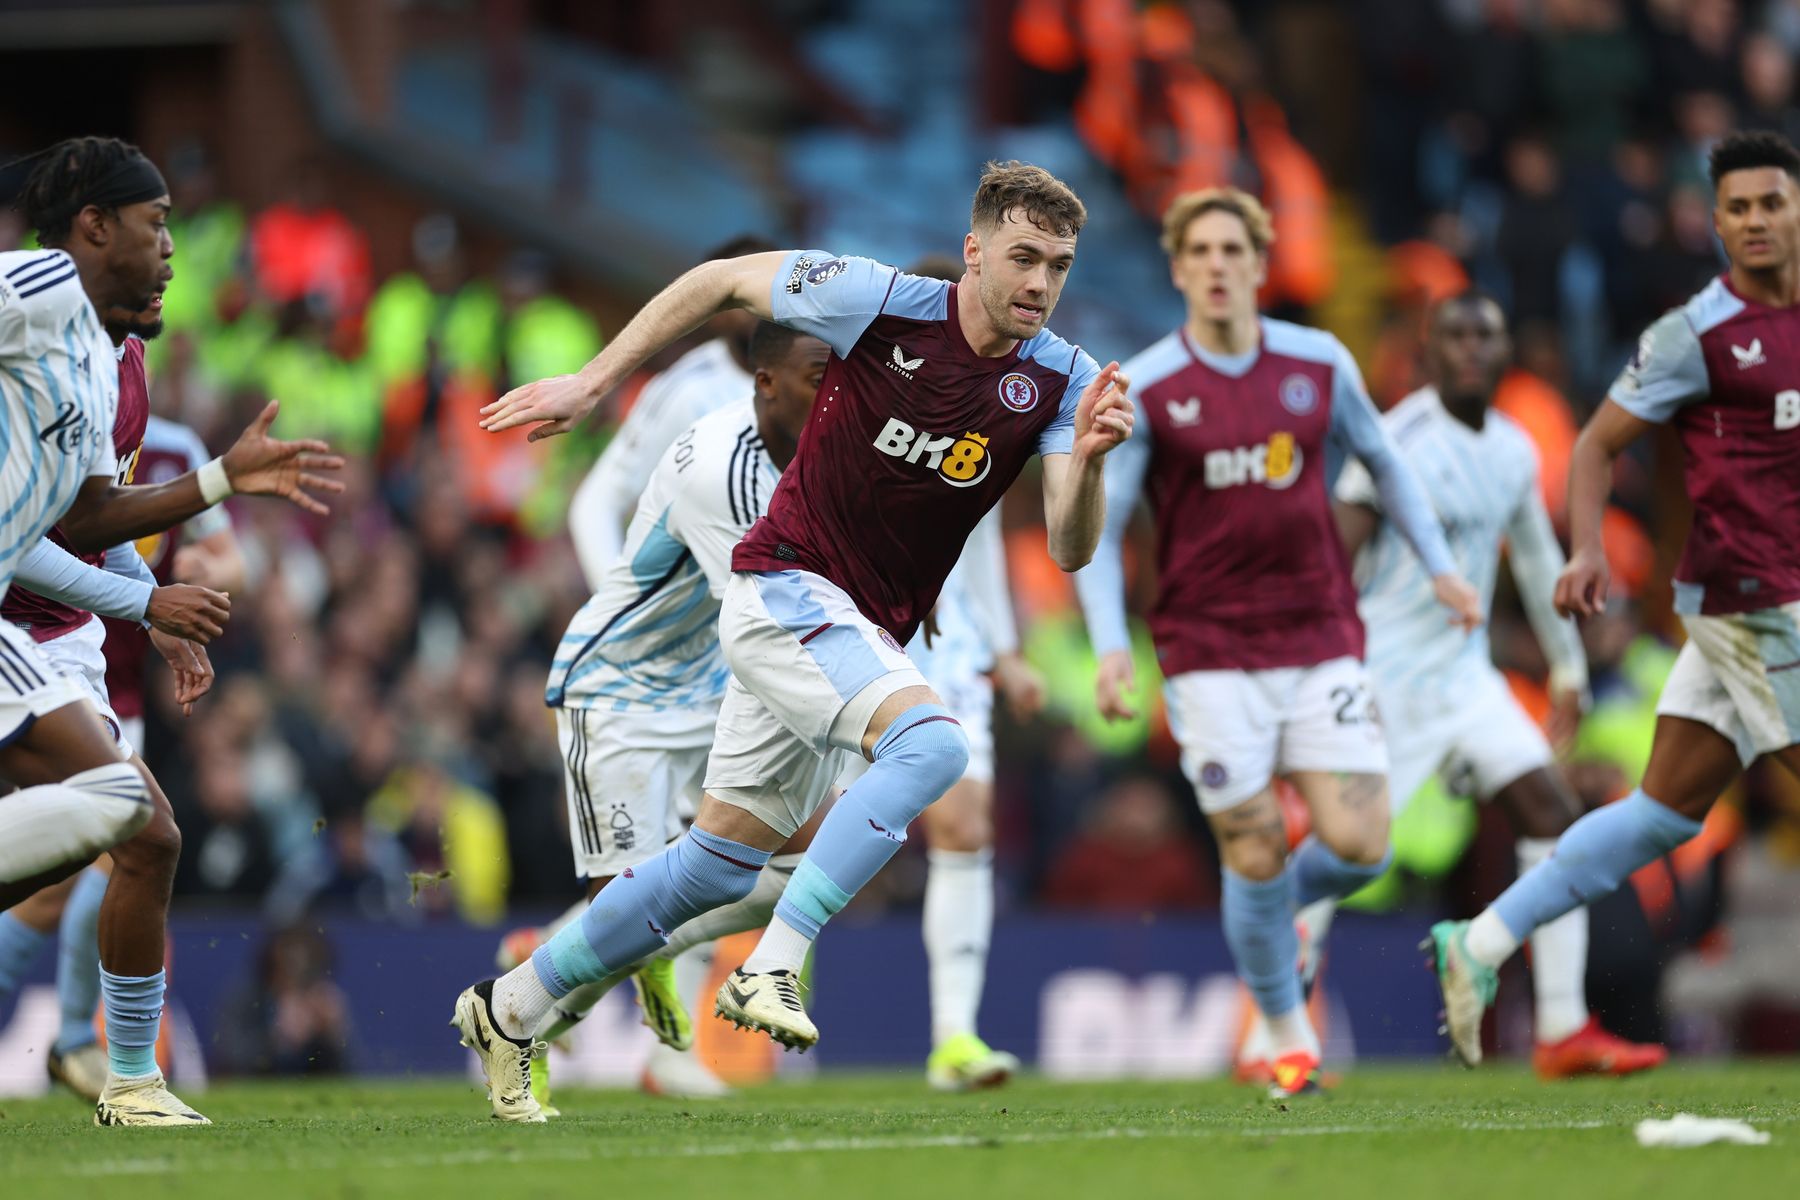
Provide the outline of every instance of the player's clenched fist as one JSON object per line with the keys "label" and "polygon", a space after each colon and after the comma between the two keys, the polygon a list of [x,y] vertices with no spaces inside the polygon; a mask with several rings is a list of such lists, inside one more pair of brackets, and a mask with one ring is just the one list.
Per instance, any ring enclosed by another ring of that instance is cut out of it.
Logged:
{"label": "player's clenched fist", "polygon": [[481,410],[481,427],[490,432],[497,432],[528,424],[537,424],[527,436],[530,442],[569,432],[594,409],[600,397],[581,373],[551,377],[523,385],[510,391]]}
{"label": "player's clenched fist", "polygon": [[1100,456],[1129,439],[1132,433],[1135,413],[1128,396],[1129,380],[1121,371],[1118,361],[1108,363],[1084,391],[1078,402],[1075,415],[1074,453],[1084,456]]}
{"label": "player's clenched fist", "polygon": [[1554,601],[1557,611],[1564,616],[1585,617],[1596,615],[1604,609],[1610,585],[1610,568],[1603,552],[1576,550],[1555,584]]}

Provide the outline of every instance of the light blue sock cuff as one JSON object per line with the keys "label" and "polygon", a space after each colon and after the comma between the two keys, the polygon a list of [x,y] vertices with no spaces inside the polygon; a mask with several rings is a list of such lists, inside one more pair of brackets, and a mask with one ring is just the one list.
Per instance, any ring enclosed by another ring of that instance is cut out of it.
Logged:
{"label": "light blue sock cuff", "polygon": [[1659,844],[1665,853],[1688,841],[1701,831],[1703,823],[1689,818],[1637,789],[1619,804],[1635,810],[1636,818]]}
{"label": "light blue sock cuff", "polygon": [[914,706],[904,711],[891,722],[873,749],[871,761],[876,761],[892,749],[895,742],[902,736],[920,726],[935,723],[949,723],[961,734],[961,723],[948,709],[939,704],[926,703]]}
{"label": "light blue sock cuff", "polygon": [[816,939],[824,923],[845,907],[851,898],[851,894],[838,886],[809,858],[803,860],[794,873],[776,907],[776,915],[794,928]]}
{"label": "light blue sock cuff", "polygon": [[579,980],[601,978],[610,973],[594,952],[582,928],[582,922],[578,919],[568,923],[547,942],[537,948],[530,959],[540,981],[553,997],[561,999],[576,987]]}
{"label": "light blue sock cuff", "polygon": [[1370,865],[1352,863],[1339,856],[1315,836],[1309,836],[1291,857],[1289,874],[1294,878],[1294,905],[1299,909],[1322,899],[1347,897],[1383,874],[1392,863],[1393,853],[1390,846],[1378,863]]}
{"label": "light blue sock cuff", "polygon": [[165,972],[159,971],[152,976],[132,977],[114,975],[102,970],[101,975],[107,1030],[109,1067],[115,1073],[126,1078],[151,1074],[156,1068],[154,1050],[159,1030],[166,983]]}

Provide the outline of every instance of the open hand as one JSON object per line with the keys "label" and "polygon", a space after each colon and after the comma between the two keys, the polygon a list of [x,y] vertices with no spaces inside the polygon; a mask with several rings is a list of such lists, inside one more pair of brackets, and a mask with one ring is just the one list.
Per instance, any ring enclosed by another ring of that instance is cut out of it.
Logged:
{"label": "open hand", "polygon": [[330,509],[310,493],[315,492],[342,493],[344,483],[312,472],[340,470],[345,459],[332,453],[327,442],[311,439],[284,441],[270,437],[268,432],[279,410],[279,402],[272,399],[222,459],[225,471],[235,493],[278,496],[315,515],[326,515]]}
{"label": "open hand", "polygon": [[1138,716],[1137,711],[1128,700],[1128,694],[1136,690],[1135,665],[1131,650],[1116,650],[1101,656],[1096,683],[1096,705],[1101,715],[1109,721],[1129,720]]}
{"label": "open hand", "polygon": [[556,376],[525,384],[510,391],[481,410],[481,427],[488,432],[498,432],[528,424],[537,424],[527,435],[530,442],[569,432],[594,409],[600,397],[581,374]]}
{"label": "open hand", "polygon": [[174,672],[177,702],[181,705],[184,716],[191,716],[193,704],[210,691],[214,678],[214,671],[204,646],[153,629],[150,634],[151,642],[168,663]]}

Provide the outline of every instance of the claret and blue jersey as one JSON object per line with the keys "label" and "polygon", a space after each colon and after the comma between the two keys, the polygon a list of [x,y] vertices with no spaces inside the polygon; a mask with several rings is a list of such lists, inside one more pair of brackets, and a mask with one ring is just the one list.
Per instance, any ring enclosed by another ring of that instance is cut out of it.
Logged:
{"label": "claret and blue jersey", "polygon": [[747,535],[732,559],[736,571],[812,571],[844,589],[863,614],[904,644],[929,611],[975,524],[998,502],[1031,455],[1071,451],[1076,400],[1099,371],[1091,356],[1047,330],[998,357],[981,357],[969,345],[958,324],[956,284],[904,274],[878,262],[813,250],[791,254],[773,283],[772,306],[776,321],[824,340],[833,350],[811,418],[765,516]]}
{"label": "claret and blue jersey", "polygon": [[1310,665],[1363,652],[1363,635],[1345,552],[1330,508],[1330,486],[1347,453],[1363,461],[1377,480],[1388,509],[1434,575],[1454,569],[1429,501],[1384,432],[1352,358],[1339,340],[1324,332],[1264,317],[1257,347],[1236,357],[1210,353],[1178,328],[1125,365],[1138,415],[1132,438],[1108,455],[1107,525],[1093,563],[1077,575],[1077,585],[1097,652],[1127,649],[1121,543],[1140,494],[1147,491],[1157,523],[1158,596],[1149,619],[1165,675],[1197,670],[1253,670]]}

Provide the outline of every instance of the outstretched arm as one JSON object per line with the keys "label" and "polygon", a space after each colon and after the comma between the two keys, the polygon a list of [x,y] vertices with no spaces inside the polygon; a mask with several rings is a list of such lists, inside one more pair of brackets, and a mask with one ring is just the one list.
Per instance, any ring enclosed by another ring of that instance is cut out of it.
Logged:
{"label": "outstretched arm", "polygon": [[772,297],[774,282],[789,252],[767,252],[734,259],[710,261],[688,271],[646,304],[605,348],[579,372],[522,385],[482,409],[482,428],[494,433],[523,425],[534,425],[528,436],[533,441],[567,432],[591,412],[600,399],[642,366],[650,357],[715,314],[730,308],[744,308],[767,320],[773,316]]}
{"label": "outstretched arm", "polygon": [[1432,578],[1436,599],[1451,611],[1453,622],[1471,631],[1483,621],[1480,598],[1458,572],[1438,518],[1424,487],[1401,457],[1362,386],[1347,353],[1334,390],[1331,415],[1333,431],[1364,466],[1375,483],[1384,517],[1394,522]]}
{"label": "outstretched arm", "polygon": [[278,411],[278,402],[272,401],[224,456],[163,485],[118,486],[109,476],[90,475],[58,524],[73,549],[87,554],[173,528],[234,493],[280,496],[311,513],[324,514],[329,511],[311,492],[342,492],[344,484],[313,472],[338,470],[344,463],[324,442],[314,440],[282,441],[267,436]]}

